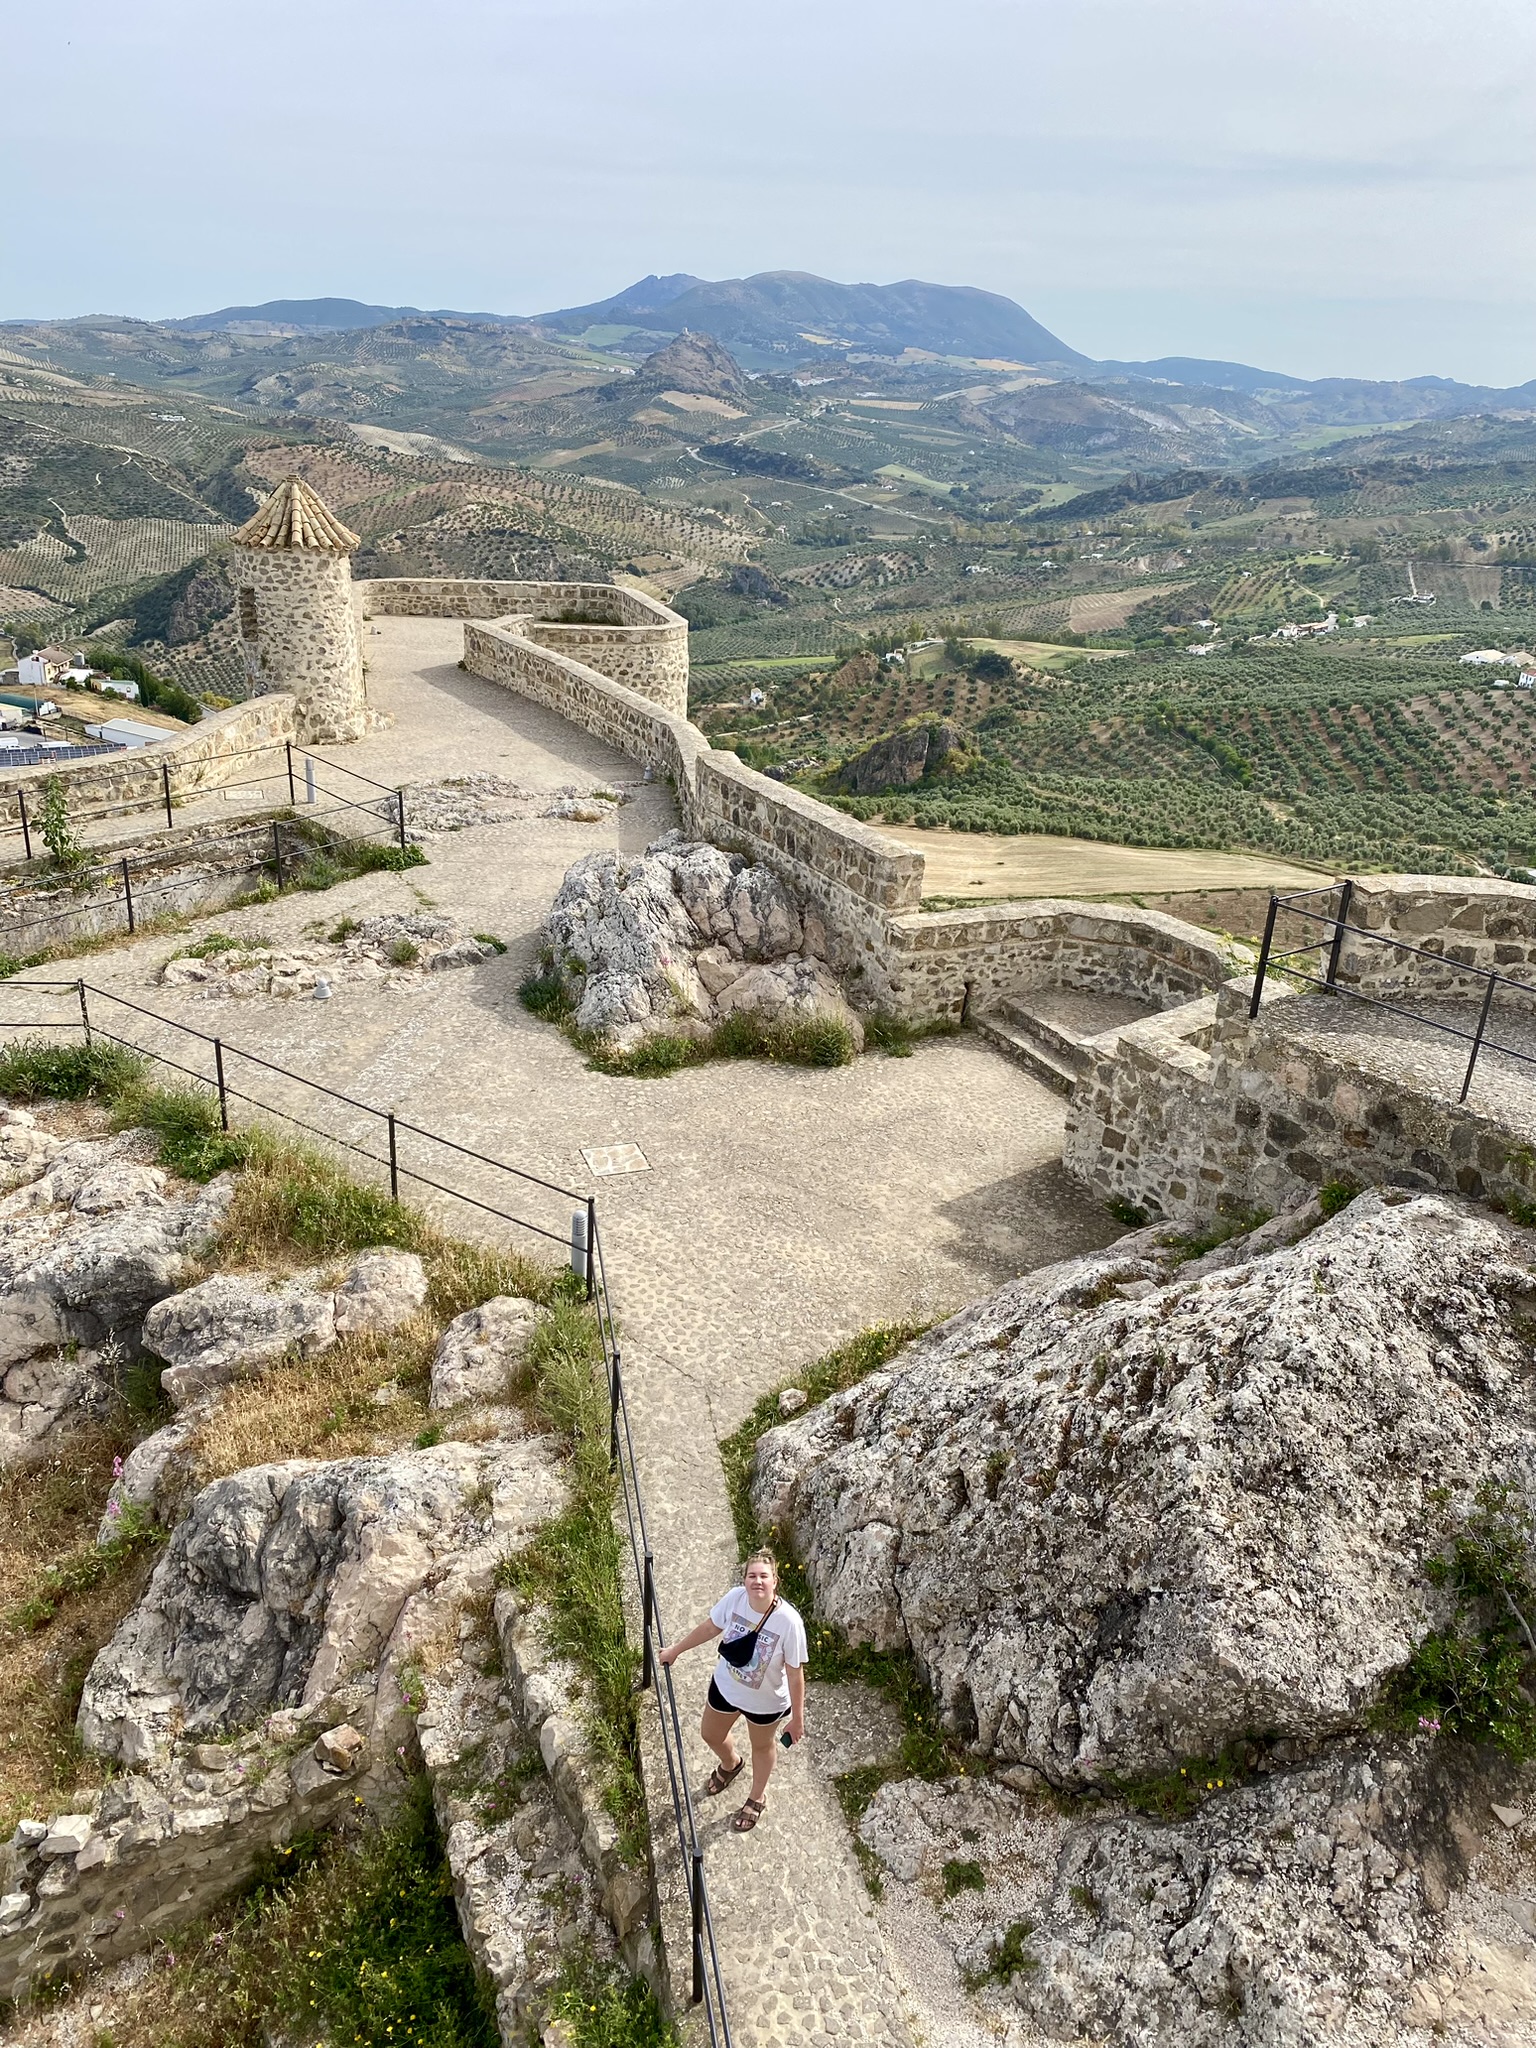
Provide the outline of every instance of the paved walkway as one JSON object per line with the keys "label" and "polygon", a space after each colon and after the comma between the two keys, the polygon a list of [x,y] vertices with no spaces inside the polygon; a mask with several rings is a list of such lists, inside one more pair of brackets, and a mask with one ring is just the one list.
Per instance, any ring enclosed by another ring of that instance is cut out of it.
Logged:
{"label": "paved walkway", "polygon": [[[732,1581],[737,1561],[716,1443],[742,1420],[758,1396],[872,1320],[949,1312],[1028,1267],[1108,1240],[1116,1227],[1070,1185],[1059,1166],[1064,1104],[970,1036],[932,1042],[904,1061],[872,1056],[834,1072],[724,1062],[649,1082],[591,1073],[566,1039],[522,1010],[515,991],[537,953],[539,925],[567,865],[604,843],[637,850],[675,822],[669,790],[642,782],[636,765],[545,711],[457,669],[461,630],[451,622],[397,619],[370,635],[371,692],[398,724],[336,755],[385,783],[487,768],[534,787],[607,784],[635,799],[603,826],[532,819],[433,840],[429,867],[205,920],[206,927],[295,939],[307,925],[431,900],[472,929],[502,936],[508,955],[477,970],[441,975],[408,997],[345,989],[328,1003],[196,997],[153,980],[176,942],[148,940],[82,962],[88,979],[575,1189],[598,1193],[668,1632],[681,1634]],[[713,1801],[704,1806],[707,1866],[737,2048],[830,2041],[899,2042],[909,2038],[899,1971],[882,1946],[829,1782],[818,1768],[813,1686],[810,1741],[780,1765],[767,1818],[750,1838],[734,1837]],[[651,1170],[602,1180],[588,1173],[581,1148],[638,1143]],[[691,1720],[701,1705],[711,1663],[701,1652],[678,1667],[680,1697]],[[531,1214],[564,1229],[569,1206],[551,1198]],[[690,1728],[696,1785],[708,1763]]]}

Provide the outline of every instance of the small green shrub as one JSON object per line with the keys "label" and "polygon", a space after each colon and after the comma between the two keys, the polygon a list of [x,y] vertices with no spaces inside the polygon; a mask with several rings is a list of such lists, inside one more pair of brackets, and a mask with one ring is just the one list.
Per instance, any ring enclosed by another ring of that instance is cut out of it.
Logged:
{"label": "small green shrub", "polygon": [[66,873],[74,873],[84,866],[88,857],[87,851],[76,835],[69,811],[67,790],[61,777],[52,774],[44,784],[44,800],[38,823],[38,830],[56,866]]}
{"label": "small green shrub", "polygon": [[260,945],[260,941],[256,939],[238,939],[222,932],[215,931],[181,949],[175,957],[202,959],[212,957],[225,952],[244,949]]}
{"label": "small green shrub", "polygon": [[832,1067],[850,1063],[856,1055],[855,1041],[847,1025],[835,1018],[814,1015],[770,1018],[751,1011],[737,1011],[723,1021],[714,1032],[710,1048],[715,1057],[753,1057],[813,1067]]}
{"label": "small green shrub", "polygon": [[1317,1198],[1324,1217],[1331,1218],[1348,1206],[1360,1191],[1357,1185],[1347,1180],[1335,1179],[1324,1184],[1320,1190]]}
{"label": "small green shrub", "polygon": [[401,966],[414,965],[420,959],[420,949],[411,939],[403,937],[393,942],[388,950],[388,957],[392,965]]}
{"label": "small green shrub", "polygon": [[564,1023],[572,1016],[574,1009],[562,979],[552,968],[546,967],[539,972],[526,978],[519,986],[518,995],[522,1006],[545,1021],[559,1025]]}
{"label": "small green shrub", "polygon": [[506,943],[497,936],[486,933],[475,933],[473,936],[480,945],[490,946],[497,955],[504,955],[508,949]]}
{"label": "small green shrub", "polygon": [[1211,1795],[1244,1783],[1258,1766],[1271,1738],[1263,1737],[1228,1747],[1215,1758],[1191,1758],[1165,1772],[1104,1779],[1105,1786],[1139,1812],[1166,1821],[1189,1819]]}
{"label": "small green shrub", "polygon": [[966,1988],[975,1992],[989,1983],[1009,1984],[1016,1975],[1038,1969],[1039,1961],[1025,1946],[1034,1930],[1032,1921],[1025,1919],[1011,1923],[993,1949],[985,1967],[965,1975]]}
{"label": "small green shrub", "polygon": [[184,1178],[203,1183],[219,1173],[245,1164],[254,1140],[250,1133],[223,1131],[217,1095],[202,1087],[193,1085],[162,1089],[138,1085],[120,1091],[114,1100],[114,1120],[119,1129],[142,1127],[152,1130],[159,1140],[158,1163]]}
{"label": "small green shrub", "polygon": [[[1493,1744],[1522,1765],[1536,1759],[1536,1543],[1536,1515],[1509,1485],[1490,1481],[1479,1487],[1469,1511],[1448,1534],[1446,1550],[1426,1562],[1426,1577],[1455,1596],[1455,1613],[1450,1625],[1425,1637],[1405,1666],[1388,1681],[1377,1710],[1378,1720],[1434,1734],[1442,1732],[1475,1743]],[[1443,1494],[1435,1502],[1443,1510],[1446,1504]]]}
{"label": "small green shrub", "polygon": [[584,1039],[578,1041],[587,1052],[594,1068],[609,1075],[639,1078],[655,1078],[672,1073],[686,1065],[697,1063],[707,1055],[699,1041],[668,1032],[654,1032],[628,1051],[609,1050],[600,1042]]}
{"label": "small green shrub", "polygon": [[1114,1197],[1105,1204],[1112,1217],[1127,1227],[1132,1229],[1144,1226],[1149,1220],[1146,1210],[1124,1198]]}
{"label": "small green shrub", "polygon": [[57,1044],[40,1037],[20,1041],[0,1053],[0,1095],[20,1102],[41,1099],[110,1099],[139,1080],[146,1068],[143,1058],[132,1051],[97,1040],[90,1044]]}
{"label": "small green shrub", "polygon": [[328,935],[328,942],[334,944],[341,944],[362,929],[360,921],[351,917],[343,917]]}
{"label": "small green shrub", "polygon": [[664,2022],[649,1988],[638,1979],[628,1979],[618,1968],[578,1952],[566,1957],[550,2005],[550,2016],[561,2024],[561,2038],[573,2048],[676,2048],[678,2038],[673,2028]]}
{"label": "small green shrub", "polygon": [[941,1874],[943,1889],[946,1897],[953,1897],[965,1890],[984,1891],[986,1882],[984,1871],[980,1863],[973,1859],[963,1859],[950,1858],[943,1864]]}

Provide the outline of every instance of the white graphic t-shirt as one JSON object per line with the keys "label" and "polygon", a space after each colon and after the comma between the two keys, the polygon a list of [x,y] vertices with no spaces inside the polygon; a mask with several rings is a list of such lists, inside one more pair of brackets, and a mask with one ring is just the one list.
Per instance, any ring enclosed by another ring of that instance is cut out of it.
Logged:
{"label": "white graphic t-shirt", "polygon": [[751,1606],[744,1587],[737,1586],[711,1609],[711,1621],[722,1630],[722,1643],[734,1642],[761,1626],[750,1662],[739,1670],[719,1656],[714,1677],[717,1688],[730,1705],[750,1714],[789,1710],[791,1702],[785,1666],[798,1668],[806,1664],[808,1652],[804,1623],[798,1611],[781,1598],[765,1619]]}

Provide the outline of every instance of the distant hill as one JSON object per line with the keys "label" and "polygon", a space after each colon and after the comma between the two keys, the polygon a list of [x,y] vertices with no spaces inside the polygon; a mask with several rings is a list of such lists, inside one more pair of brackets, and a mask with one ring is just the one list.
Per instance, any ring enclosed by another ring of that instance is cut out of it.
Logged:
{"label": "distant hill", "polygon": [[607,302],[538,316],[537,326],[557,332],[580,332],[593,324],[627,322],[660,334],[702,329],[735,351],[802,358],[823,348],[898,354],[909,348],[942,355],[1071,366],[1088,362],[1007,297],[968,287],[954,287],[909,280],[890,285],[842,284],[801,272],[775,271],[717,283],[683,277],[646,279]]}
{"label": "distant hill", "polygon": [[648,358],[631,381],[619,388],[635,393],[671,390],[728,400],[748,397],[749,386],[734,358],[708,334],[684,333]]}
{"label": "distant hill", "polygon": [[214,312],[159,322],[165,328],[186,332],[214,332],[227,331],[264,332],[276,335],[357,331],[388,325],[409,317],[501,324],[517,321],[518,316],[440,310],[428,313],[414,307],[369,305],[349,298],[275,299],[258,305],[224,307]]}

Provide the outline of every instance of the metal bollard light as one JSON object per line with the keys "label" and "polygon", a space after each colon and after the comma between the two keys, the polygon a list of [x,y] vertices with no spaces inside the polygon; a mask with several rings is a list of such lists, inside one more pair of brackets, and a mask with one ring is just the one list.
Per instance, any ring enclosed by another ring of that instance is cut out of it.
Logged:
{"label": "metal bollard light", "polygon": [[582,1209],[572,1212],[570,1235],[570,1267],[576,1278],[584,1283],[589,1283],[588,1213]]}
{"label": "metal bollard light", "polygon": [[305,801],[307,806],[313,807],[317,800],[315,765],[313,758],[306,756],[304,761],[305,777]]}

